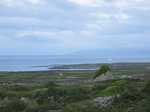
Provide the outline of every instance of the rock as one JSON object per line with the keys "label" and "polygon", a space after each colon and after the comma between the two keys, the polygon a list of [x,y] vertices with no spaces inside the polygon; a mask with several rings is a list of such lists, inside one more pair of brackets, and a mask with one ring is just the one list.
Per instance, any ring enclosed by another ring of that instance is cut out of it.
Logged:
{"label": "rock", "polygon": [[117,96],[112,96],[102,97],[98,97],[94,99],[94,102],[96,103],[96,107],[97,106],[100,108],[104,108],[110,106],[113,102],[115,98],[119,98],[121,96],[119,95],[115,95]]}
{"label": "rock", "polygon": [[98,77],[93,81],[98,82],[104,81],[115,80],[119,80],[126,79],[139,80],[144,80],[144,74],[139,74],[125,75],[114,75],[109,72],[106,74],[104,74]]}
{"label": "rock", "polygon": [[63,73],[59,73],[59,76],[63,76]]}
{"label": "rock", "polygon": [[95,105],[101,108],[104,108],[112,104],[112,103],[114,99],[114,97],[110,96],[108,97],[97,97],[95,100],[94,98],[94,102],[97,104]]}
{"label": "rock", "polygon": [[107,74],[103,74],[95,79],[94,81],[96,82],[103,81],[112,80],[116,78],[109,72]]}
{"label": "rock", "polygon": [[27,104],[29,104],[27,103],[31,101],[29,99],[25,97],[21,97],[20,100]]}

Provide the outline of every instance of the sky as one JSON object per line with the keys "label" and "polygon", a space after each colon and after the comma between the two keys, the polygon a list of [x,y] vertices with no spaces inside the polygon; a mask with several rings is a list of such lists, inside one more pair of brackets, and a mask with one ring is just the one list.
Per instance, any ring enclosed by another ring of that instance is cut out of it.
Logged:
{"label": "sky", "polygon": [[70,54],[76,52],[82,52],[90,50],[126,50],[133,50],[142,52],[143,51],[148,53],[150,50],[150,12],[150,0],[0,0],[0,55],[15,54],[45,54],[49,55],[64,54]]}

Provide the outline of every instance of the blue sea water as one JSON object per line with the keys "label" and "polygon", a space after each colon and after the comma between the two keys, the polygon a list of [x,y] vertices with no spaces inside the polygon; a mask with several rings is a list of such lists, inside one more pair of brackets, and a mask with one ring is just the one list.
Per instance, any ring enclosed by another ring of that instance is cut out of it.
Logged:
{"label": "blue sea water", "polygon": [[10,56],[0,56],[0,71],[43,71],[47,70],[51,67],[56,66],[54,65],[78,64],[102,63],[107,63],[124,62],[150,62],[150,58],[117,58],[112,58],[114,59],[109,58],[89,57],[84,57],[78,56],[80,57],[74,56],[51,56],[43,55],[45,56],[37,55],[30,55],[32,56],[26,55],[16,56],[12,56],[8,55]]}

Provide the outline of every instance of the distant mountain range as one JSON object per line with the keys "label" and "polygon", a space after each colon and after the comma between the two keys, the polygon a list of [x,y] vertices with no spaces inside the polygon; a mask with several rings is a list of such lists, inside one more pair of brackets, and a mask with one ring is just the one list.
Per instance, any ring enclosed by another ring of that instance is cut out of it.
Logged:
{"label": "distant mountain range", "polygon": [[133,58],[131,57],[136,58],[150,58],[150,50],[140,49],[121,49],[115,50],[107,49],[103,50],[99,49],[94,49],[96,50],[87,50],[76,52],[71,54],[71,56],[79,56],[90,57],[94,57],[109,58],[113,58],[117,57],[122,58]]}

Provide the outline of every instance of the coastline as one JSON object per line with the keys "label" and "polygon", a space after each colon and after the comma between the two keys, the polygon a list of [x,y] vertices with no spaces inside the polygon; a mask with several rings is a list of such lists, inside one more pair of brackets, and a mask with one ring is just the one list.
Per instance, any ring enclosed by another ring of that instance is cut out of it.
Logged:
{"label": "coastline", "polygon": [[63,72],[68,71],[72,71],[79,72],[77,71],[81,72],[80,71],[86,72],[91,71],[95,71],[103,64],[107,64],[113,68],[113,69],[117,68],[117,69],[121,68],[119,69],[124,68],[130,68],[134,69],[134,68],[138,69],[136,68],[142,69],[140,68],[150,69],[150,62],[129,62],[131,63],[125,62],[127,63],[103,63],[87,64],[75,64],[59,65],[53,65],[47,66],[49,65],[43,66],[32,66],[32,68],[24,70],[0,70],[0,73],[7,72],[5,73],[9,72],[7,73],[16,72],[48,72],[63,71]]}

